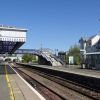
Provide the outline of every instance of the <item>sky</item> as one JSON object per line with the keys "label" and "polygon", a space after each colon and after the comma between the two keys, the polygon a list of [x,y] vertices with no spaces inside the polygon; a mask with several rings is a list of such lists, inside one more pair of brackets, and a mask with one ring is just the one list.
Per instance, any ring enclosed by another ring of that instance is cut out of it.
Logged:
{"label": "sky", "polygon": [[57,49],[60,51],[68,51],[69,48],[75,44],[77,44],[80,38],[83,37],[89,37],[96,34],[100,34],[100,0],[0,0],[0,24],[11,26],[15,26],[18,28],[23,28],[28,29],[27,35],[27,39],[26,43],[20,48],[33,49],[37,49],[41,48],[41,45],[44,48],[49,48],[54,50]]}

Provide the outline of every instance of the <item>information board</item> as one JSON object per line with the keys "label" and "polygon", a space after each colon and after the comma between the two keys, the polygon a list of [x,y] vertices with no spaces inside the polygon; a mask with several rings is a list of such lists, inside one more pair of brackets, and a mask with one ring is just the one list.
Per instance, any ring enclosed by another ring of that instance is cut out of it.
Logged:
{"label": "information board", "polygon": [[69,56],[69,64],[74,64],[74,57],[73,56]]}

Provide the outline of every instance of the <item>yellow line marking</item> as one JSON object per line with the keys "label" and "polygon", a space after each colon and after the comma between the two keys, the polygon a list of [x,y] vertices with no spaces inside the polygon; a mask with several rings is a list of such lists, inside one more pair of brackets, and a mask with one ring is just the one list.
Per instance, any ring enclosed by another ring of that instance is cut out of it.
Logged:
{"label": "yellow line marking", "polygon": [[15,100],[14,97],[13,89],[12,88],[11,83],[9,78],[8,73],[6,66],[6,63],[5,65],[5,69],[6,79],[8,86],[10,90],[10,96],[11,100]]}

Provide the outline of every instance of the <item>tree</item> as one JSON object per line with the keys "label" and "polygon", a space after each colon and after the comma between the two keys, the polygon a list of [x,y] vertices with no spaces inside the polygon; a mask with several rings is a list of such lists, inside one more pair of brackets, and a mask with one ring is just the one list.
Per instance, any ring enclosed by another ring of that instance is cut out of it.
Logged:
{"label": "tree", "polygon": [[68,60],[69,56],[73,56],[74,58],[74,64],[79,65],[80,63],[81,58],[80,57],[80,49],[78,45],[73,45],[75,46],[70,47],[69,51],[67,55],[67,62],[68,64]]}
{"label": "tree", "polygon": [[24,54],[22,57],[22,61],[26,63],[32,62],[33,63],[38,63],[38,60],[37,60],[35,55],[29,54]]}
{"label": "tree", "polygon": [[32,62],[32,60],[33,56],[29,54],[24,54],[22,58],[23,60],[23,62],[29,63],[27,62]]}

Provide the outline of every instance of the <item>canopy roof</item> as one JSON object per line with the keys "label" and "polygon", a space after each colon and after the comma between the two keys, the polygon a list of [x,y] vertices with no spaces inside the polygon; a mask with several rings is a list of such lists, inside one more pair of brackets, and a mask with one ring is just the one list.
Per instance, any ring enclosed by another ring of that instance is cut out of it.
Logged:
{"label": "canopy roof", "polygon": [[0,54],[2,54],[9,53],[7,54],[11,53],[9,54],[13,53],[21,46],[26,42],[26,34],[27,30],[25,29],[21,29],[13,27],[11,27],[5,26],[7,27],[4,26],[0,26]]}

